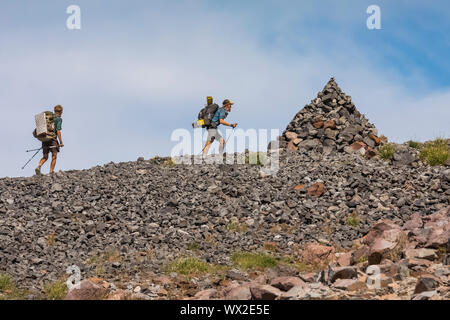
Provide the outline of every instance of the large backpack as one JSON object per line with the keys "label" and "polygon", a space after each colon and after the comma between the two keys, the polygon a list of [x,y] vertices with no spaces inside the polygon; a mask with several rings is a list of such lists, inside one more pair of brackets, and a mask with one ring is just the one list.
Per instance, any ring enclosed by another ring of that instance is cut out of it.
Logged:
{"label": "large backpack", "polygon": [[212,123],[212,120],[219,107],[217,104],[213,103],[204,107],[199,113],[198,115],[198,119],[204,121],[204,123],[203,127],[210,127]]}
{"label": "large backpack", "polygon": [[54,121],[54,116],[53,112],[49,111],[45,111],[35,116],[36,128],[33,132],[33,136],[40,141],[44,142],[48,142],[56,139],[57,138],[55,130]]}

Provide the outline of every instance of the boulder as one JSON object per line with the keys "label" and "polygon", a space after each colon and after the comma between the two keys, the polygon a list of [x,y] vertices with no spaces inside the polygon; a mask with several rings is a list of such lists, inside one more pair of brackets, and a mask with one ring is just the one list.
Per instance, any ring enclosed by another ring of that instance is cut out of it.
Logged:
{"label": "boulder", "polygon": [[282,291],[272,286],[268,285],[258,285],[254,286],[250,286],[250,290],[253,300],[274,300],[282,295]]}
{"label": "boulder", "polygon": [[306,287],[306,283],[304,281],[297,277],[278,277],[271,280],[270,285],[283,291],[289,291],[291,288],[296,287]]}
{"label": "boulder", "polygon": [[65,300],[102,300],[107,298],[109,291],[105,287],[90,280],[82,280],[78,287],[71,290],[66,294]]}

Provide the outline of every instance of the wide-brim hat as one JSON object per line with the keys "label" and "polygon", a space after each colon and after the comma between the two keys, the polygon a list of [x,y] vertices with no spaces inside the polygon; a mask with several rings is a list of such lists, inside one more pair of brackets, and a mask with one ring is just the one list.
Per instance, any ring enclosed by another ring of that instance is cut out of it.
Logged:
{"label": "wide-brim hat", "polygon": [[234,102],[228,99],[225,99],[223,102],[223,104],[224,106],[229,104],[232,105],[234,104]]}

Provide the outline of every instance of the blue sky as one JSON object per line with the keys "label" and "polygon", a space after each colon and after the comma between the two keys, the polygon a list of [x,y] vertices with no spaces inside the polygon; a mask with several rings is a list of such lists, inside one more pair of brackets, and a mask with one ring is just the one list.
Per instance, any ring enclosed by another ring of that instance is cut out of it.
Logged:
{"label": "blue sky", "polygon": [[[0,9],[0,106],[4,120],[0,132],[3,137],[9,137],[3,149],[0,170],[0,177],[31,175],[39,157],[24,170],[19,170],[29,156],[24,150],[40,146],[31,135],[35,114],[59,104],[64,106],[63,139],[66,145],[58,160],[57,169],[82,169],[110,162],[131,161],[140,156],[168,155],[175,143],[169,140],[174,129],[185,128],[189,130],[207,95],[213,95],[217,102],[229,97],[237,103],[228,119],[244,129],[284,129],[293,116],[321,90],[330,77],[334,76],[343,90],[352,97],[359,110],[384,134],[393,141],[402,142],[412,139],[423,141],[440,136],[450,137],[450,61],[450,3],[446,1],[317,0],[313,1],[107,1],[77,0],[31,1],[2,1]],[[381,7],[382,30],[366,29],[367,7],[375,3]],[[80,5],[82,30],[66,29],[66,8],[72,4]]]}

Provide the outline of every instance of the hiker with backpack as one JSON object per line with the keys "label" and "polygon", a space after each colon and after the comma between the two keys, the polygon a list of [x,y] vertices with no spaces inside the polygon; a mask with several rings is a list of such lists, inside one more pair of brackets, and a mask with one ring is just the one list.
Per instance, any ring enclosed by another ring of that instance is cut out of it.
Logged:
{"label": "hiker with backpack", "polygon": [[[223,101],[222,107],[219,108],[218,105],[214,114],[210,119],[209,125],[206,126],[208,133],[207,141],[203,149],[203,156],[206,156],[213,141],[216,139],[220,142],[219,153],[222,154],[225,146],[225,141],[219,132],[217,128],[220,124],[228,126],[235,128],[237,125],[237,123],[231,124],[224,120],[228,115],[231,110],[231,106],[235,103],[227,99]],[[212,97],[211,100],[212,103]]]}
{"label": "hiker with backpack", "polygon": [[[33,133],[36,138],[42,141],[43,158],[40,161],[38,166],[35,170],[36,175],[41,175],[41,168],[44,163],[48,160],[49,153],[52,152],[52,159],[50,167],[50,174],[54,173],[55,164],[56,166],[57,155],[60,150],[60,147],[64,147],[62,140],[61,129],[62,131],[62,118],[63,108],[60,104],[54,107],[54,113],[48,112],[44,113],[46,122],[47,130],[43,133],[39,135],[36,131]],[[42,114],[35,116],[37,117],[42,115]]]}

